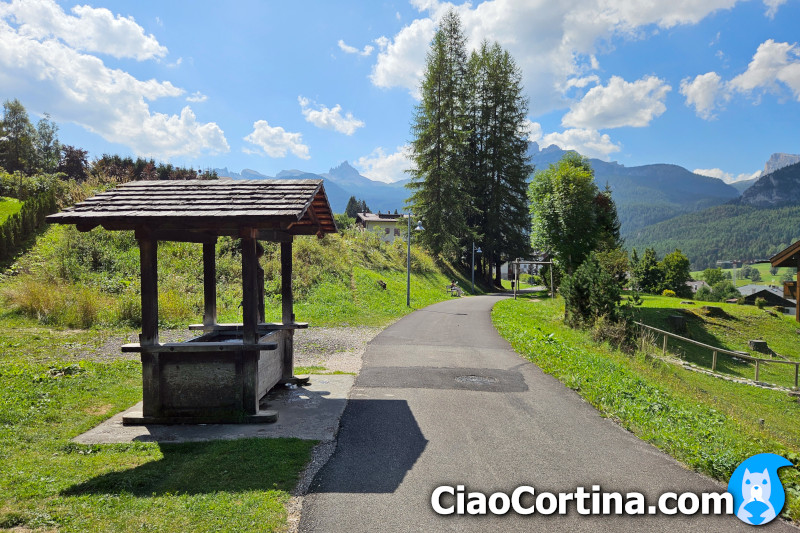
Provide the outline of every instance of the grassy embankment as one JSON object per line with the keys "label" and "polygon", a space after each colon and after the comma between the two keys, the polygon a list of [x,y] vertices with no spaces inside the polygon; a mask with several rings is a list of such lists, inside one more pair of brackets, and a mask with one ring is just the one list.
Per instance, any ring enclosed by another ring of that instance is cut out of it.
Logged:
{"label": "grassy embankment", "polygon": [[[141,363],[118,358],[118,345],[106,345],[111,337],[133,333],[139,328],[138,250],[131,234],[96,230],[82,235],[70,227],[52,227],[43,233],[30,251],[19,259],[0,280],[3,303],[0,317],[0,528],[71,531],[269,531],[286,529],[286,503],[300,471],[308,461],[314,442],[291,439],[256,439],[198,444],[142,443],[84,446],[69,440],[141,399]],[[296,319],[316,325],[383,325],[410,311],[405,305],[405,246],[383,245],[371,235],[352,233],[294,241]],[[171,243],[159,247],[160,318],[162,327],[183,327],[202,318],[202,253],[199,245]],[[240,258],[233,241],[222,240],[217,248],[220,321],[240,321]],[[454,273],[443,273],[428,256],[415,249],[412,254],[412,307],[418,308],[448,297],[443,289]],[[266,273],[270,319],[279,317],[279,255],[276,247],[267,246],[262,265]],[[387,282],[386,291],[378,287],[378,279]]]}
{"label": "grassy embankment", "polygon": [[[563,324],[563,299],[552,300],[541,294],[537,303],[525,298],[501,301],[494,308],[493,319],[497,328],[517,351],[579,393],[605,416],[612,418],[641,438],[655,445],[690,467],[721,480],[727,480],[737,465],[746,458],[760,452],[778,453],[796,464],[800,461],[800,404],[786,393],[744,385],[687,370],[678,365],[666,363],[652,355],[661,349],[653,347],[653,353],[638,352],[632,355],[593,341],[590,332],[570,329]],[[785,342],[786,354],[800,359],[797,349],[788,351],[796,342],[797,334],[787,319],[772,316],[753,307],[732,306],[724,308],[732,317],[728,323],[690,321],[691,334],[708,336],[701,340],[738,350],[755,329],[777,349]],[[796,521],[800,519],[800,473],[795,469],[782,469],[781,475],[788,496],[784,513]],[[657,325],[662,316],[673,313],[679,300],[659,297],[645,297],[645,303],[639,313],[646,323]],[[687,350],[686,359],[696,356]]]}

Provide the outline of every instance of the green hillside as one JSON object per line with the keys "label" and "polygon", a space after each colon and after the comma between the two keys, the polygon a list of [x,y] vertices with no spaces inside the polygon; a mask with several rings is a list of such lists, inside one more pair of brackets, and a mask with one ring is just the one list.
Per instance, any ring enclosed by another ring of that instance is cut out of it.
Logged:
{"label": "green hillside", "polygon": [[[98,229],[85,233],[78,232],[74,227],[53,225],[41,236],[31,250],[20,258],[0,280],[0,294],[4,302],[5,316],[21,316],[34,319],[44,324],[66,327],[138,327],[140,319],[139,268],[138,248],[132,232],[110,232]],[[309,237],[296,238],[293,248],[295,268],[293,281],[297,319],[317,325],[356,323],[374,325],[385,324],[411,310],[406,307],[406,244],[399,240],[391,244],[383,243],[376,234],[352,229],[320,239]],[[166,243],[159,245],[159,321],[165,327],[180,327],[199,321],[203,315],[202,248],[197,243]],[[217,246],[218,310],[220,322],[241,322],[241,258],[235,240],[221,238]],[[429,256],[414,246],[412,250],[411,307],[418,308],[445,298],[444,288],[457,274],[442,271]],[[268,318],[278,319],[280,314],[280,259],[278,245],[265,243],[265,254],[262,260],[266,282]],[[467,287],[467,280],[461,277],[461,287]],[[379,285],[378,280],[386,282],[386,290]]]}
{"label": "green hillside", "polygon": [[716,266],[716,260],[748,260],[767,259],[800,238],[800,206],[789,206],[770,208],[761,208],[744,205],[724,204],[693,213],[687,214],[643,228],[626,236],[627,249],[635,248],[640,251],[647,247],[654,248],[660,257],[678,248],[691,259],[693,269],[698,270]]}

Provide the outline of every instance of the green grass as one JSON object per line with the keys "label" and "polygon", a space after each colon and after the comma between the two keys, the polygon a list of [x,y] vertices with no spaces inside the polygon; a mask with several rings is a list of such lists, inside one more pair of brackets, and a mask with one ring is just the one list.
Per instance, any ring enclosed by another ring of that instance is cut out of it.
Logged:
{"label": "green grass", "polygon": [[[588,332],[569,328],[563,324],[563,300],[544,299],[538,302],[521,299],[500,301],[493,310],[493,320],[498,330],[518,352],[583,396],[604,415],[615,420],[641,438],[652,443],[693,469],[725,481],[741,461],[755,453],[768,452],[781,454],[797,465],[800,460],[800,404],[785,393],[738,384],[687,370],[641,353],[630,355],[594,342]],[[784,512],[794,520],[800,519],[800,473],[795,469],[783,469],[780,473],[787,491],[787,504]]]}
{"label": "green grass", "polygon": [[0,197],[0,224],[4,223],[7,218],[20,211],[22,207],[23,203],[19,200],[14,198]]}
{"label": "green grass", "polygon": [[[800,361],[800,336],[797,332],[799,326],[793,316],[777,313],[769,309],[759,309],[755,306],[696,301],[692,304],[682,304],[679,298],[643,296],[643,304],[634,311],[635,319],[645,324],[671,332],[667,319],[668,315],[679,315],[685,317],[688,331],[684,336],[703,343],[733,351],[744,351],[755,357],[770,359],[769,355],[751,352],[747,342],[752,339],[766,340],[772,350],[790,360]],[[709,368],[712,363],[712,354],[710,350],[687,343],[670,339],[668,343],[669,351],[683,360]],[[759,380],[787,387],[794,387],[794,365],[761,364]],[[718,354],[717,371],[737,377],[754,379],[754,363],[736,361],[726,354]],[[701,308],[705,305],[719,307],[727,314],[723,317],[712,317]],[[657,336],[656,342],[661,349],[662,337]]]}
{"label": "green grass", "polygon": [[141,366],[138,361],[116,360],[107,362],[77,361],[68,357],[67,345],[83,344],[87,352],[100,348],[109,332],[83,332],[51,330],[28,320],[4,318],[0,334],[0,416],[0,527],[73,532],[96,531],[273,531],[286,529],[285,505],[315,442],[292,439],[255,439],[183,444],[139,443],[85,446],[72,443],[70,439],[141,399]]}
{"label": "green grass", "polygon": [[[736,281],[736,286],[739,287],[750,284],[767,285],[774,285],[782,288],[783,284],[782,279],[787,272],[794,272],[792,268],[784,267],[778,268],[776,274],[772,275],[770,272],[771,265],[767,263],[759,263],[750,265],[750,267],[759,271],[761,280],[755,283],[749,279],[741,277],[741,268],[736,269],[737,280]],[[695,271],[690,273],[695,280],[701,280],[703,271]],[[723,273],[728,273],[733,275],[733,269],[722,269]]]}

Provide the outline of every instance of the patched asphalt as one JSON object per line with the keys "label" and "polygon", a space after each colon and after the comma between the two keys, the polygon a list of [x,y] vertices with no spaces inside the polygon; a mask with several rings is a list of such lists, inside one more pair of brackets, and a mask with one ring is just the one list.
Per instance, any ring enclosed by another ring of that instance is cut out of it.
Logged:
{"label": "patched asphalt", "polygon": [[[364,363],[341,419],[336,451],[316,476],[303,503],[300,530],[305,532],[418,531],[603,531],[724,532],[753,530],[732,516],[580,516],[573,506],[567,515],[439,516],[431,509],[431,493],[440,485],[465,485],[467,491],[511,493],[518,486],[529,485],[539,492],[572,492],[580,485],[590,491],[597,484],[606,492],[642,492],[650,505],[664,492],[725,492],[725,485],[693,472],[602,416],[574,392],[516,354],[491,325],[490,310],[499,297],[485,296],[449,300],[414,312],[381,332],[366,348]],[[793,527],[777,520],[763,530],[798,531]]]}

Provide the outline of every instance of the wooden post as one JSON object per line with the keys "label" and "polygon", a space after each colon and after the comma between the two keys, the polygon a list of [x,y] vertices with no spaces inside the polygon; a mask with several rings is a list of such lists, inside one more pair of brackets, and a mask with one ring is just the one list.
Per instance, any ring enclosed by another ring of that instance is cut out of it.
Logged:
{"label": "wooden post", "polygon": [[[247,227],[241,233],[242,260],[243,312],[243,344],[254,344],[258,342],[257,326],[258,322],[257,261],[255,231]],[[260,354],[258,350],[242,351],[242,375],[242,406],[245,413],[254,414],[258,412],[258,400],[257,396],[258,382],[258,361]]]}
{"label": "wooden post", "polygon": [[144,346],[158,344],[158,301],[157,272],[157,241],[150,236],[149,232],[139,231],[137,237],[139,242],[140,256],[141,284],[142,324],[142,332],[140,336],[140,344]]}
{"label": "wooden post", "polygon": [[760,364],[760,360],[756,359],[755,364],[755,381],[758,382],[759,380]]}
{"label": "wooden post", "polygon": [[798,389],[798,380],[800,372],[800,364],[795,363],[795,367],[794,386],[795,389]]}
{"label": "wooden post", "polygon": [[243,338],[244,342],[253,344],[257,342],[257,330],[258,316],[257,307],[258,297],[257,293],[256,248],[256,241],[252,232],[245,231],[241,239],[242,255],[242,280],[243,294],[242,298],[243,316]]}
{"label": "wooden post", "polygon": [[796,321],[800,323],[800,255],[798,255],[798,260],[796,278],[796,299],[795,297],[796,303],[795,307],[796,311]]}
{"label": "wooden post", "polygon": [[[136,235],[139,243],[140,255],[141,287],[142,331],[139,337],[141,346],[153,346],[159,344],[158,329],[157,247],[157,242],[148,230],[137,230]],[[160,367],[159,354],[143,351],[141,355],[143,392],[143,417],[156,417],[161,415],[160,376]]]}
{"label": "wooden post", "polygon": [[668,337],[665,333],[664,336],[662,353],[662,356],[666,357],[667,345],[668,341]]}
{"label": "wooden post", "polygon": [[216,324],[217,320],[216,295],[216,239],[203,243],[204,291],[204,307],[203,326],[212,326]]}
{"label": "wooden post", "polygon": [[[292,271],[292,241],[287,242],[281,242],[281,290],[282,312],[282,322],[285,324],[291,324],[295,322],[295,318],[293,310]],[[293,378],[293,340],[294,330],[290,329],[284,332],[284,341],[282,373],[282,379],[287,380]]]}
{"label": "wooden post", "polygon": [[715,371],[716,370],[717,360],[718,354],[716,350],[714,352],[713,350],[712,361],[712,368],[711,366],[712,371]]}

